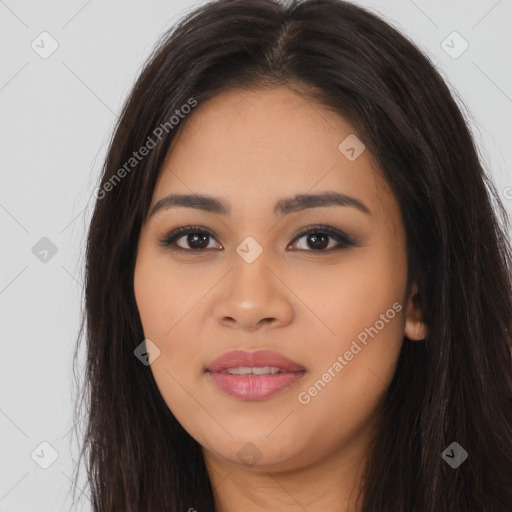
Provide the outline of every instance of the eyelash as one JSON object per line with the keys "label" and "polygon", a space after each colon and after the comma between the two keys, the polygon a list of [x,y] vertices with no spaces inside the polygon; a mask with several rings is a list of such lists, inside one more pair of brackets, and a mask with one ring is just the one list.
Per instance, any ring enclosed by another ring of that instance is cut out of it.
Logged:
{"label": "eyelash", "polygon": [[[326,225],[315,225],[303,228],[297,233],[291,243],[293,243],[306,235],[313,234],[324,234],[333,238],[339,245],[328,249],[322,249],[318,250],[310,249],[300,249],[298,250],[317,254],[326,253],[352,247],[356,245],[345,233]],[[190,234],[194,234],[207,235],[215,239],[215,236],[208,230],[202,226],[184,226],[173,230],[159,241],[163,246],[177,252],[189,252],[198,253],[208,251],[213,249],[185,249],[176,245],[175,242],[184,236]]]}

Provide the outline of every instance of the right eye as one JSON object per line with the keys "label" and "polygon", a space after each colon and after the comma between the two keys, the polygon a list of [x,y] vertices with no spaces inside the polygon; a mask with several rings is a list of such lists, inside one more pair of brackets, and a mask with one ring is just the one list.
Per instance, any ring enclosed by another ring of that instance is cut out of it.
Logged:
{"label": "right eye", "polygon": [[[172,250],[177,251],[188,251],[186,252],[196,251],[200,252],[206,249],[213,249],[209,247],[208,239],[209,237],[213,238],[213,234],[205,228],[200,226],[185,226],[173,230],[165,236],[163,240],[160,240],[160,243]],[[180,246],[177,242],[184,237],[184,243],[189,246]]]}

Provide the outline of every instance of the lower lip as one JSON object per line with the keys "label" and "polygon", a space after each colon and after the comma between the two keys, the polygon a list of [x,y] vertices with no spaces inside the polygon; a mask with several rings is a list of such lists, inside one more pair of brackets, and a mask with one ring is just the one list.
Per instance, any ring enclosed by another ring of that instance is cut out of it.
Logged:
{"label": "lower lip", "polygon": [[304,377],[305,371],[298,372],[286,372],[282,373],[247,377],[218,372],[208,372],[211,377],[218,388],[229,395],[247,400],[262,400],[268,398],[300,381]]}

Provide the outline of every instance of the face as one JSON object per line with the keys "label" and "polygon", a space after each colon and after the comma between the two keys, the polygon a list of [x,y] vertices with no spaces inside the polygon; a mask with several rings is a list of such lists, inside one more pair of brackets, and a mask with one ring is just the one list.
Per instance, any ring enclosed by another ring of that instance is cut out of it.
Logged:
{"label": "face", "polygon": [[[158,355],[149,366],[165,402],[183,427],[203,446],[205,457],[239,465],[286,470],[319,462],[339,454],[355,453],[369,438],[385,392],[391,382],[404,336],[421,338],[423,334],[412,318],[411,302],[406,295],[407,266],[404,228],[396,200],[387,187],[371,154],[362,146],[353,127],[346,120],[287,88],[225,92],[196,107],[173,141],[155,188],[149,216],[140,233],[134,278],[136,301],[151,357]],[[195,203],[165,199],[172,195],[196,195]],[[298,195],[314,195],[310,200],[292,200]],[[216,201],[198,201],[197,195],[213,197]],[[172,235],[175,229],[187,226],[191,229]]]}

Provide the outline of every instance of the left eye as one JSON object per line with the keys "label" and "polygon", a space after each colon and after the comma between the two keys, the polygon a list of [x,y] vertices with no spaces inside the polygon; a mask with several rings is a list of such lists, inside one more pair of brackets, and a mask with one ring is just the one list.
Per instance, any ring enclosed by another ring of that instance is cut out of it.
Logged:
{"label": "left eye", "polygon": [[[315,226],[304,228],[296,234],[292,243],[305,238],[307,244],[310,249],[300,248],[297,250],[303,250],[309,252],[328,252],[354,246],[355,244],[347,235],[340,231],[329,226]],[[184,226],[176,229],[170,232],[160,243],[176,251],[198,252],[202,252],[206,249],[211,249],[216,247],[210,247],[209,238],[214,238],[213,234],[209,231],[199,226]],[[186,237],[187,246],[183,247],[178,244],[179,240]],[[338,244],[333,247],[329,243],[332,239]]]}
{"label": "left eye", "polygon": [[[328,252],[354,246],[356,244],[344,233],[328,226],[317,226],[302,229],[295,237],[294,242],[303,238],[306,238],[306,244],[314,251],[308,251],[308,249],[300,248],[298,250],[305,250],[309,252]],[[333,246],[329,246],[329,239],[333,240],[337,243]]]}

